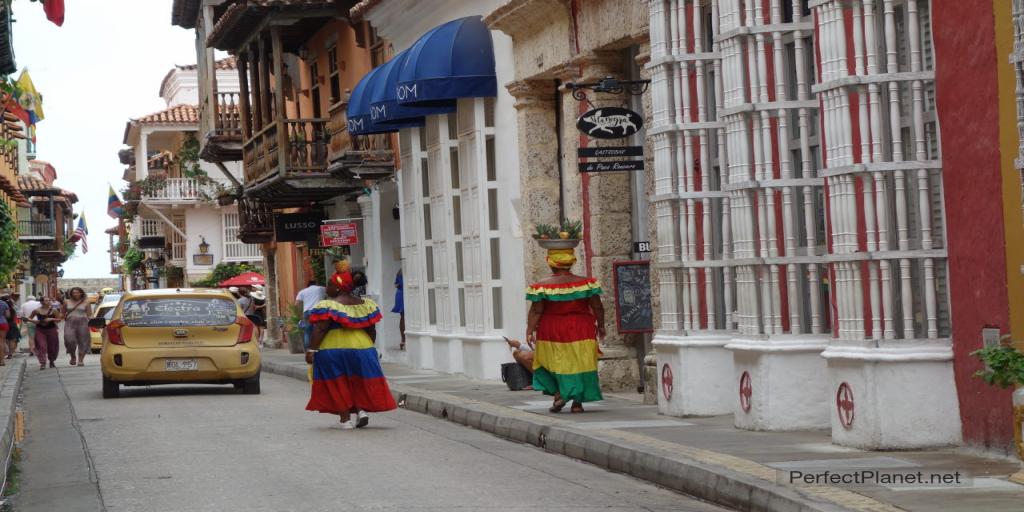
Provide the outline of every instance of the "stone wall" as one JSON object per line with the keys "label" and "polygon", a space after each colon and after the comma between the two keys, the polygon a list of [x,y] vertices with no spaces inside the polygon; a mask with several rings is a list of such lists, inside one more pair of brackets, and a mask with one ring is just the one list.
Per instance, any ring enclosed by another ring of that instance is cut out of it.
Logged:
{"label": "stone wall", "polygon": [[94,293],[98,292],[104,288],[109,287],[119,291],[120,285],[120,280],[114,276],[110,278],[60,278],[58,281],[58,288],[65,291],[69,290],[74,287],[80,287],[87,293]]}
{"label": "stone wall", "polygon": [[[641,53],[646,54],[648,16],[646,3],[638,0],[589,0],[575,3],[563,0],[512,0],[486,17],[489,26],[512,36],[516,65],[516,80],[506,86],[515,98],[518,119],[522,205],[521,221],[524,231],[531,234],[536,223],[552,224],[559,221],[559,194],[561,186],[565,218],[584,219],[587,208],[590,214],[584,221],[590,243],[577,249],[578,263],[572,270],[578,274],[590,274],[600,280],[606,291],[603,299],[607,337],[602,343],[603,354],[599,369],[605,389],[635,389],[641,379],[634,344],[643,342],[639,335],[618,335],[615,323],[612,266],[614,261],[631,259],[633,238],[630,176],[626,173],[582,175],[577,171],[577,150],[586,140],[575,128],[576,118],[591,106],[577,102],[563,84],[567,82],[592,82],[608,75],[622,77],[628,70],[625,49],[642,44]],[[542,251],[536,244],[528,243],[524,245],[527,281],[533,281],[549,274]],[[623,105],[623,96],[590,94],[593,107]],[[560,102],[561,128],[556,127],[556,109]],[[644,97],[645,112],[649,110],[649,101]],[[559,133],[561,137],[561,151],[559,155]],[[559,162],[563,168],[559,179]]]}

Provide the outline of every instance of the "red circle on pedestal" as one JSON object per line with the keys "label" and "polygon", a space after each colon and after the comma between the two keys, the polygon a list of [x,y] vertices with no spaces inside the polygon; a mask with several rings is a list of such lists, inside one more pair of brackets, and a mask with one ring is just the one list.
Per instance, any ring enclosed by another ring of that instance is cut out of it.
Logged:
{"label": "red circle on pedestal", "polygon": [[741,376],[739,384],[739,395],[741,408],[745,412],[749,412],[751,407],[752,387],[751,378],[749,372],[744,371]]}
{"label": "red circle on pedestal", "polygon": [[842,382],[838,388],[836,396],[836,404],[838,417],[841,424],[845,429],[851,429],[853,424],[855,413],[855,406],[852,388],[846,382]]}
{"label": "red circle on pedestal", "polygon": [[661,385],[664,397],[668,401],[670,401],[672,397],[673,385],[673,373],[669,364],[665,363],[663,366],[661,374]]}

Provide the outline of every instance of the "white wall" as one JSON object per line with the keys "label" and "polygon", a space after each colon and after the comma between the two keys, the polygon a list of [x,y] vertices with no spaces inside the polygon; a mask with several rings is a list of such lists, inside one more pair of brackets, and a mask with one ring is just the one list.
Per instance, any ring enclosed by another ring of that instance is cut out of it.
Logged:
{"label": "white wall", "polygon": [[188,282],[204,278],[212,269],[215,265],[195,265],[193,261],[193,255],[199,253],[199,245],[203,236],[210,246],[209,253],[214,255],[214,264],[221,261],[223,257],[223,235],[222,212],[236,212],[235,206],[219,208],[212,206],[205,206],[198,208],[185,209],[187,239],[186,244],[186,278]]}

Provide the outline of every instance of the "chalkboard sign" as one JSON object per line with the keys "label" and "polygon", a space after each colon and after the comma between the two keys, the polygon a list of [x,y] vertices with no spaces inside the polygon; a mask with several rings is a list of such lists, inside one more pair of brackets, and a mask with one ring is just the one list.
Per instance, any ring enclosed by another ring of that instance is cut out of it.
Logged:
{"label": "chalkboard sign", "polygon": [[616,322],[619,333],[644,333],[653,331],[653,314],[651,302],[650,270],[648,261],[619,261],[613,263],[616,316]]}

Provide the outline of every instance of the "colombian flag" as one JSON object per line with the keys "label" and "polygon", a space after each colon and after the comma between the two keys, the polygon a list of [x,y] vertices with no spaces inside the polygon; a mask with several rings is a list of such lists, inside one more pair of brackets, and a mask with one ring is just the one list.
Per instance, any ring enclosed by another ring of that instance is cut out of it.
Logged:
{"label": "colombian flag", "polygon": [[116,219],[121,217],[124,213],[123,204],[112,186],[108,185],[109,190],[108,197],[108,208],[107,212],[109,216]]}

